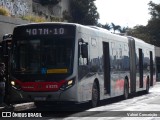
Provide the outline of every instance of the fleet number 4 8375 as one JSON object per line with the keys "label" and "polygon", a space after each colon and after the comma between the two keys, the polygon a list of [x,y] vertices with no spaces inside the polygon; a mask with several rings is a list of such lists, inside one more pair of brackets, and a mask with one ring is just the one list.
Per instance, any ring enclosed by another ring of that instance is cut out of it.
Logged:
{"label": "fleet number 4 8375", "polygon": [[56,85],[46,85],[46,88],[58,88],[58,86]]}

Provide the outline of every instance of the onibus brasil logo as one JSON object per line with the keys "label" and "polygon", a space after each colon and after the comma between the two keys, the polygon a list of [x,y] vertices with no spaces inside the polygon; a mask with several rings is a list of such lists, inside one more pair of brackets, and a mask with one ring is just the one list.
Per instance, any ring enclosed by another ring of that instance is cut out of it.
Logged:
{"label": "onibus brasil logo", "polygon": [[19,113],[15,112],[2,112],[2,116],[3,118],[6,117],[4,118],[17,117],[42,117],[41,113],[21,113],[17,112]]}

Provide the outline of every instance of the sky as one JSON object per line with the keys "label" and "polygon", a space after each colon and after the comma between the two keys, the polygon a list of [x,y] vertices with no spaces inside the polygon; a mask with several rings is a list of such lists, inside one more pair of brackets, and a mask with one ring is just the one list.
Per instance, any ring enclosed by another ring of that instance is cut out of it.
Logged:
{"label": "sky", "polygon": [[148,8],[149,8],[149,4],[148,6],[149,1],[152,1],[157,4],[160,4],[160,0],[96,0],[95,3],[97,10],[100,15],[99,23],[104,24],[108,23],[109,24],[114,23],[115,25],[119,25],[123,27],[127,27],[131,28],[137,25],[147,25],[148,21],[149,20],[151,16],[150,16]]}

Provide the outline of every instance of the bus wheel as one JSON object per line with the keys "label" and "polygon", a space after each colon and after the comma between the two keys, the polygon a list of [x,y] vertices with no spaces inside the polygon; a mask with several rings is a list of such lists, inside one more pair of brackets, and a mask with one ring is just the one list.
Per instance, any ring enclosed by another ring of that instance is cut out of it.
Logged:
{"label": "bus wheel", "polygon": [[124,85],[124,96],[123,94],[124,99],[128,99],[129,95],[129,87],[128,82],[129,81],[125,80]]}
{"label": "bus wheel", "polygon": [[42,107],[46,106],[45,105],[45,103],[40,101],[36,101],[35,103],[34,101],[34,104],[37,108]]}
{"label": "bus wheel", "polygon": [[98,105],[99,99],[99,92],[98,87],[95,81],[92,88],[92,96],[91,105],[92,107],[96,107]]}
{"label": "bus wheel", "polygon": [[148,94],[149,92],[149,86],[150,88],[149,83],[149,79],[147,79],[147,81],[145,93]]}

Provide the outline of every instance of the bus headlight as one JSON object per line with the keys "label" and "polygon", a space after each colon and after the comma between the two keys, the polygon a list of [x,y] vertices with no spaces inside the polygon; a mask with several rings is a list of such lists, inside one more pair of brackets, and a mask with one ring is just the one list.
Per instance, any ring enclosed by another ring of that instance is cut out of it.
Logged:
{"label": "bus headlight", "polygon": [[64,90],[63,91],[73,86],[75,83],[74,79],[73,79],[66,81],[60,88],[60,90]]}
{"label": "bus headlight", "polygon": [[15,81],[11,81],[11,85],[14,86],[15,86]]}
{"label": "bus headlight", "polygon": [[72,85],[73,84],[73,80],[69,80],[68,83],[68,85]]}
{"label": "bus headlight", "polygon": [[21,88],[19,84],[14,81],[10,81],[12,82],[10,83],[14,89],[19,90],[21,90]]}

